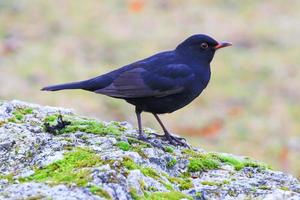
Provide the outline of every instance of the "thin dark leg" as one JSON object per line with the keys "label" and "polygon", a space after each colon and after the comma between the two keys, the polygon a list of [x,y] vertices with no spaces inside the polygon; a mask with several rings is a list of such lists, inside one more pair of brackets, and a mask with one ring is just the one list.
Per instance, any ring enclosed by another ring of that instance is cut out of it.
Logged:
{"label": "thin dark leg", "polygon": [[142,127],[141,115],[142,111],[137,108],[135,110],[137,118],[138,123],[138,127],[139,131],[138,129],[139,134],[139,138],[141,139],[145,139],[145,135],[144,137]]}
{"label": "thin dark leg", "polygon": [[160,148],[161,148],[163,147],[159,145],[148,140],[146,136],[145,137],[143,131],[142,127],[142,123],[141,116],[142,111],[140,109],[136,108],[135,110],[137,118],[138,123],[138,127],[139,131],[138,129],[139,134],[138,139],[143,141],[153,146]]}
{"label": "thin dark leg", "polygon": [[166,135],[170,135],[168,131],[165,127],[164,125],[158,116],[158,115],[153,113],[154,116],[160,125]]}
{"label": "thin dark leg", "polygon": [[[162,128],[164,132],[164,135],[161,136],[164,137],[172,144],[175,145],[181,145],[186,147],[190,147],[186,144],[186,140],[184,138],[176,137],[170,134],[160,119],[157,114],[153,113],[152,113]],[[157,136],[159,135],[155,134],[153,135],[157,135]],[[184,142],[182,141],[183,139],[184,141]]]}

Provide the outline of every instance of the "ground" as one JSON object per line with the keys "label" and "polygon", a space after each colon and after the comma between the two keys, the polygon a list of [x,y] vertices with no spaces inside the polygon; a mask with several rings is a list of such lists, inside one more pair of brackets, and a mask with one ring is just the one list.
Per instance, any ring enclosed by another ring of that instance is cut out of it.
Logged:
{"label": "ground", "polygon": [[155,130],[145,129],[149,140],[156,143],[155,148],[150,144],[137,140],[137,130],[126,122],[105,122],[76,115],[72,110],[36,105],[18,101],[0,102],[0,152],[1,156],[0,175],[0,198],[11,199],[130,199],[138,200],[143,199],[235,199],[255,198],[260,199],[300,199],[300,185],[298,180],[290,175],[272,170],[270,166],[247,157],[238,156],[216,152],[209,152],[196,148],[175,147],[160,139],[149,134]]}

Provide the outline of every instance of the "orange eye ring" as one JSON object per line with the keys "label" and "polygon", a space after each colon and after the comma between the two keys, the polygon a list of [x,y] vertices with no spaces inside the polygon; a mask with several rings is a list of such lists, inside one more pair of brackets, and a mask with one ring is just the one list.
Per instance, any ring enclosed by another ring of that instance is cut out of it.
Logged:
{"label": "orange eye ring", "polygon": [[206,42],[202,42],[204,43],[201,43],[201,48],[203,49],[207,49],[208,48],[208,44]]}

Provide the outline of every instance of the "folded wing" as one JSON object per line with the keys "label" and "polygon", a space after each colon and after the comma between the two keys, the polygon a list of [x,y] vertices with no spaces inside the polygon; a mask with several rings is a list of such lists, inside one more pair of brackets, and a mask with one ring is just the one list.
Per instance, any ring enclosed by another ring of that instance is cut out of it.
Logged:
{"label": "folded wing", "polygon": [[193,74],[189,68],[185,65],[181,64],[172,64],[152,70],[148,68],[136,67],[122,72],[114,78],[110,84],[103,88],[94,90],[94,92],[104,94],[112,97],[121,98],[132,98],[155,97],[161,97],[180,93],[185,90],[185,86],[189,80],[193,79]]}

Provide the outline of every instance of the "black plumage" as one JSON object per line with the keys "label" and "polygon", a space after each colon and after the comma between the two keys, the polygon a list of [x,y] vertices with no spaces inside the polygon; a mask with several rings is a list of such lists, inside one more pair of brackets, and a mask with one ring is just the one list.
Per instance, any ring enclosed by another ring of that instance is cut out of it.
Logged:
{"label": "black plumage", "polygon": [[216,49],[232,45],[226,42],[220,43],[206,35],[198,34],[190,37],[177,46],[175,50],[168,51],[156,54],[150,57],[122,67],[118,69],[91,79],[77,82],[56,85],[43,88],[42,90],[53,91],[68,89],[81,89],[125,100],[136,107],[136,112],[138,120],[140,139],[147,140],[142,132],[141,117],[140,115],[142,111],[153,113],[156,118],[164,130],[164,137],[173,144],[186,145],[180,138],[174,137],[168,132],[156,114],[170,113],[179,109],[190,103],[194,99],[201,94],[209,82],[211,73],[210,68],[210,63],[214,56]]}

